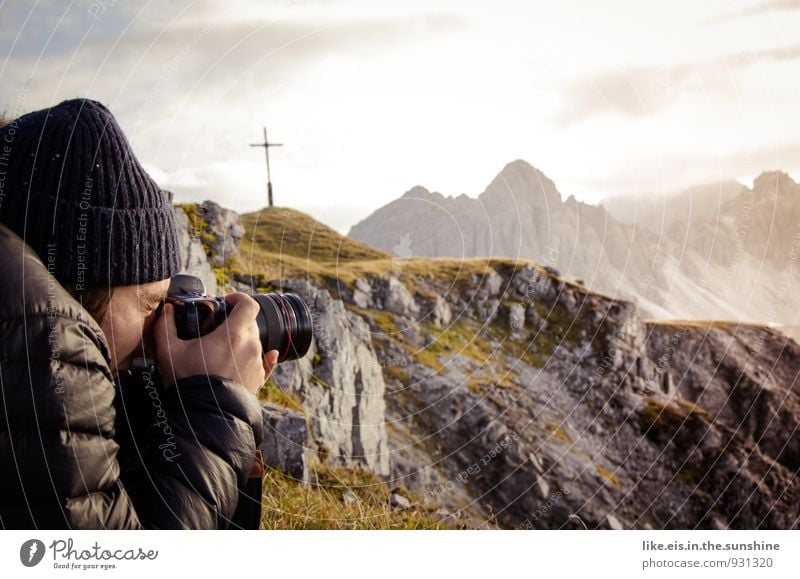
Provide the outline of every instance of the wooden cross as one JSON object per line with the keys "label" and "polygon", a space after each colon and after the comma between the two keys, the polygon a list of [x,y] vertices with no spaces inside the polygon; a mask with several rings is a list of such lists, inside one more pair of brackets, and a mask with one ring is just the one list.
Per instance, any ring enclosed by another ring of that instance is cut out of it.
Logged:
{"label": "wooden cross", "polygon": [[250,144],[251,147],[265,147],[268,182],[267,186],[268,192],[268,204],[270,208],[273,207],[273,194],[270,171],[269,151],[269,147],[273,147],[284,146],[279,143],[269,143],[267,136],[267,131],[266,127],[263,128],[264,134],[264,143]]}

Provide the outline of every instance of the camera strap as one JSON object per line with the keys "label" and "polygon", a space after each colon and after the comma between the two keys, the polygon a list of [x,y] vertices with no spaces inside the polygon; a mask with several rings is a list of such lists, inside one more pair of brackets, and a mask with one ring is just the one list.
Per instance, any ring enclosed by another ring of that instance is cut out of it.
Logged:
{"label": "camera strap", "polygon": [[247,480],[243,489],[240,489],[238,505],[231,521],[231,529],[259,529],[261,524],[263,483],[265,468],[261,451],[256,449],[253,463]]}
{"label": "camera strap", "polygon": [[129,371],[130,376],[136,380],[145,383],[151,382],[160,384],[161,380],[157,362],[154,358],[140,357],[132,359],[131,367]]}

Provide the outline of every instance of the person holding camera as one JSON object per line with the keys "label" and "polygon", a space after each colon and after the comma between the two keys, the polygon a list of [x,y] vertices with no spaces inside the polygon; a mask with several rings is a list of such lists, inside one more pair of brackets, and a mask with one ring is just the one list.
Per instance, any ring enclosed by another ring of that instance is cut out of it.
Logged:
{"label": "person holding camera", "polygon": [[258,326],[259,304],[247,294],[235,293],[223,298],[230,313],[214,330],[196,339],[179,340],[173,303],[163,303],[171,280],[181,267],[176,222],[170,201],[140,164],[111,112],[100,102],[76,99],[21,116],[0,128],[0,293],[0,460],[0,528],[134,529],[139,528],[216,529],[258,526],[260,511],[260,477],[255,495],[245,491],[251,471],[257,466],[264,426],[257,394],[279,360],[276,349],[264,354]]}

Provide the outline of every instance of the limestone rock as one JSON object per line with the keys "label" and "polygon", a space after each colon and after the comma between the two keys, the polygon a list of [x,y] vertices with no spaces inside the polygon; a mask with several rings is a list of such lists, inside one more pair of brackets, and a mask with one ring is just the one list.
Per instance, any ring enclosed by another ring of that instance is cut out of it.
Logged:
{"label": "limestone rock", "polygon": [[[633,304],[587,292],[579,286],[534,276],[523,268],[503,275],[502,286],[523,289],[505,309],[511,317],[542,331],[535,341],[497,348],[486,358],[457,343],[454,352],[437,357],[442,369],[432,369],[430,357],[417,359],[412,353],[426,350],[425,335],[382,336],[373,342],[382,358],[406,359],[401,372],[387,372],[387,417],[392,455],[391,474],[425,499],[426,505],[454,512],[469,509],[470,517],[492,519],[503,528],[579,528],[644,528],[711,528],[723,521],[732,529],[763,525],[773,528],[795,528],[798,523],[790,514],[800,496],[800,482],[792,477],[799,465],[797,437],[800,399],[791,386],[800,371],[800,346],[753,326],[712,329],[644,323]],[[419,295],[445,297],[452,308],[463,307],[451,322],[453,338],[492,340],[492,331],[507,330],[506,320],[495,320],[492,330],[475,334],[475,326],[491,320],[499,298],[475,292],[472,283],[458,291],[429,279],[416,279]],[[526,303],[528,307],[510,309],[521,298]],[[747,344],[762,344],[756,352]]]}
{"label": "limestone rock", "polygon": [[404,284],[394,277],[390,277],[385,292],[383,301],[385,310],[407,318],[413,319],[419,312],[419,307],[416,303],[413,297]]}
{"label": "limestone rock", "polygon": [[447,327],[450,323],[452,319],[452,310],[446,301],[440,297],[436,301],[432,313],[432,319],[435,326],[440,328]]}
{"label": "limestone rock", "polygon": [[538,477],[536,480],[536,490],[539,498],[545,500],[549,497],[550,493],[550,486],[544,478]]}
{"label": "limestone rock", "polygon": [[209,294],[217,294],[216,276],[212,270],[201,242],[197,234],[189,226],[189,220],[186,214],[182,209],[174,208],[176,220],[182,267],[182,273],[187,273],[198,277],[202,279]]}
{"label": "limestone rock", "polygon": [[365,279],[361,278],[356,280],[352,298],[353,303],[360,308],[365,309],[372,306],[372,287]]}
{"label": "limestone rock", "polygon": [[524,334],[526,315],[526,310],[524,305],[520,303],[514,303],[509,306],[509,325],[513,334],[519,335]]}
{"label": "limestone rock", "polygon": [[617,517],[609,513],[606,518],[606,522],[609,529],[616,530],[623,530],[624,527]]}
{"label": "limestone rock", "polygon": [[308,480],[305,449],[308,443],[308,434],[305,417],[298,413],[279,406],[267,403],[262,403],[262,412],[265,434],[260,448],[265,464],[270,467],[276,468],[292,477],[299,482],[304,483]]}
{"label": "limestone rock", "polygon": [[245,231],[236,212],[222,207],[215,202],[206,200],[197,207],[202,218],[207,224],[207,236],[205,240],[211,251],[209,262],[215,266],[222,266],[230,259],[238,255],[239,243]]}
{"label": "limestone rock", "polygon": [[400,494],[396,493],[392,493],[390,497],[390,506],[397,509],[407,509],[411,507],[411,503],[408,498]]}
{"label": "limestone rock", "polygon": [[389,452],[385,422],[385,386],[381,366],[372,343],[369,328],[362,318],[346,310],[342,302],[333,298],[328,291],[306,280],[287,280],[284,285],[287,290],[299,294],[312,310],[314,338],[311,350],[304,359],[279,364],[272,376],[280,386],[294,393],[301,399],[303,407],[308,413],[312,438],[317,448],[318,457],[333,464],[364,467],[382,475],[389,475]]}

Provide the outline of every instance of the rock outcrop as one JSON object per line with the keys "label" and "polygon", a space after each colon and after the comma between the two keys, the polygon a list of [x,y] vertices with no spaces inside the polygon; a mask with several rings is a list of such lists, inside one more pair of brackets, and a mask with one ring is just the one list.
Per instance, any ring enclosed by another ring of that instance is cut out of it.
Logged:
{"label": "rock outcrop", "polygon": [[265,436],[260,447],[265,464],[270,467],[275,468],[287,474],[301,484],[307,483],[308,475],[306,456],[306,451],[309,441],[306,419],[304,415],[273,404],[266,403],[261,406],[265,429]]}
{"label": "rock outcrop", "polygon": [[384,310],[361,312],[369,322],[379,359],[385,361],[387,420],[392,457],[392,481],[413,489],[427,501],[473,523],[490,520],[507,528],[797,528],[796,506],[800,493],[797,422],[800,417],[796,388],[800,373],[800,346],[769,328],[721,323],[644,323],[633,303],[603,297],[529,266],[492,268],[460,287],[424,276],[413,277],[415,303],[432,303],[431,294],[438,294],[453,308],[453,323],[437,328],[421,305],[416,321]]}
{"label": "rock outcrop", "polygon": [[244,233],[244,228],[241,224],[237,212],[224,208],[212,201],[205,201],[198,206],[198,211],[205,224],[205,233],[204,240],[207,246],[208,260],[212,266],[223,266],[238,255],[239,243]]}
{"label": "rock outcrop", "polygon": [[385,387],[381,367],[372,344],[368,326],[360,316],[346,310],[342,301],[333,299],[327,290],[307,281],[293,280],[285,283],[284,288],[301,296],[309,306],[313,315],[314,341],[308,355],[303,359],[278,365],[273,378],[280,388],[297,396],[308,414],[313,443],[317,457],[334,465],[349,466],[362,466],[382,475],[389,475],[389,450],[385,425]]}
{"label": "rock outcrop", "polygon": [[209,263],[207,254],[200,239],[201,232],[191,227],[186,212],[179,208],[174,208],[175,214],[178,227],[182,266],[182,271],[198,277],[203,280],[207,292],[211,294],[217,294],[217,283],[215,275]]}

